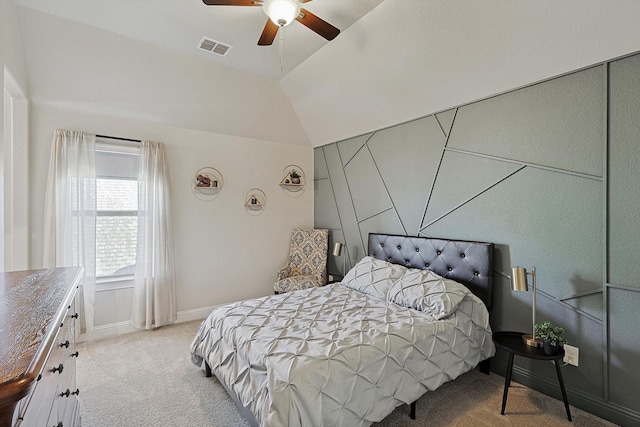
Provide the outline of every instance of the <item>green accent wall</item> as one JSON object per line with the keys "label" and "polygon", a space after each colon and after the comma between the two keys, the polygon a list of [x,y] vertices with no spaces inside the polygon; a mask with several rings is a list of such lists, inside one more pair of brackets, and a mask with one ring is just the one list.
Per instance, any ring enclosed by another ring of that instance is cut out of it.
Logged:
{"label": "green accent wall", "polygon": [[[315,149],[315,226],[330,229],[330,242],[346,242],[346,250],[338,260],[330,256],[328,272],[341,275],[366,253],[367,233],[376,232],[486,241],[495,243],[495,304],[491,314],[492,330],[531,330],[531,294],[510,292],[509,277],[511,266],[536,266],[538,291],[537,321],[549,320],[565,327],[569,343],[580,348],[579,366],[562,368],[571,404],[622,425],[640,424],[640,334],[637,329],[640,319],[640,267],[638,212],[640,197],[640,54],[595,66],[429,116]],[[560,398],[554,366],[516,358],[513,379]],[[493,364],[495,372],[505,373],[507,356],[498,351]]]}

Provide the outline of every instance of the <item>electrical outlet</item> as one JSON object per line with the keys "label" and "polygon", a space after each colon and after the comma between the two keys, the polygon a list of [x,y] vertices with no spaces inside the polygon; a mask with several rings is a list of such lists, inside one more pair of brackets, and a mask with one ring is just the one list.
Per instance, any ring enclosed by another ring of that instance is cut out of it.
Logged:
{"label": "electrical outlet", "polygon": [[565,344],[564,346],[565,354],[563,360],[566,363],[576,366],[578,366],[579,358],[579,351],[578,347],[576,347]]}

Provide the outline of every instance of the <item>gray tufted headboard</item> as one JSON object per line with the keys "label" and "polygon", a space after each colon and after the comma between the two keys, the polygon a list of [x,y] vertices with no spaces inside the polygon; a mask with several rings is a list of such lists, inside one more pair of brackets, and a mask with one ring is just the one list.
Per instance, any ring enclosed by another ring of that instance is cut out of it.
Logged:
{"label": "gray tufted headboard", "polygon": [[465,285],[484,302],[488,310],[492,309],[493,295],[492,281],[493,273],[493,243],[488,243],[421,237],[381,234],[369,234],[368,254],[375,258],[406,266],[410,268],[429,269],[442,276],[456,281]]}

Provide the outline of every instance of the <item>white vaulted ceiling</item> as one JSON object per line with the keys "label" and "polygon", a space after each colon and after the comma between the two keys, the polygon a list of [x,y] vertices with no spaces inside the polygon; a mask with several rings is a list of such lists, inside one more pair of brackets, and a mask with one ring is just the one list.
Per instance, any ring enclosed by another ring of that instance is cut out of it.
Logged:
{"label": "white vaulted ceiling", "polygon": [[[249,7],[231,6],[207,6],[200,0],[14,0],[17,4],[56,16],[64,18],[168,49],[197,56],[205,60],[239,70],[278,80],[329,42],[296,21],[280,31],[272,46],[258,46],[257,42],[267,19],[260,6]],[[303,3],[304,8],[344,31],[384,0],[316,0]],[[203,35],[233,47],[226,57],[213,56],[194,49]],[[284,34],[282,70],[280,60],[280,33]]]}
{"label": "white vaulted ceiling", "polygon": [[[13,0],[18,5],[31,101],[67,109],[79,109],[103,115],[159,122],[174,126],[284,143],[317,146],[396,124],[602,61],[640,50],[640,3],[623,0],[537,0],[313,0],[303,6],[341,29],[341,34],[331,43],[296,22],[285,29],[282,58],[278,39],[270,48],[255,45],[266,20],[260,7],[206,6],[199,0]],[[202,35],[233,46],[227,57],[216,57],[195,48]]]}

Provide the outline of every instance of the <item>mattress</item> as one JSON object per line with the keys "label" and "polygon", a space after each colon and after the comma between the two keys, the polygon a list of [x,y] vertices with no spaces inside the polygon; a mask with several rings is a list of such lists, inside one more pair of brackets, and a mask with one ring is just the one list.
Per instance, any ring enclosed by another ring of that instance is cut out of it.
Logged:
{"label": "mattress", "polygon": [[441,320],[433,321],[424,313],[337,284],[240,302],[215,309],[201,325],[191,345],[192,362],[199,367],[205,359],[214,373],[263,426],[367,426],[384,418],[400,405],[411,403],[427,392],[473,368],[481,361],[494,355],[488,312],[482,302],[469,291],[455,313]]}

